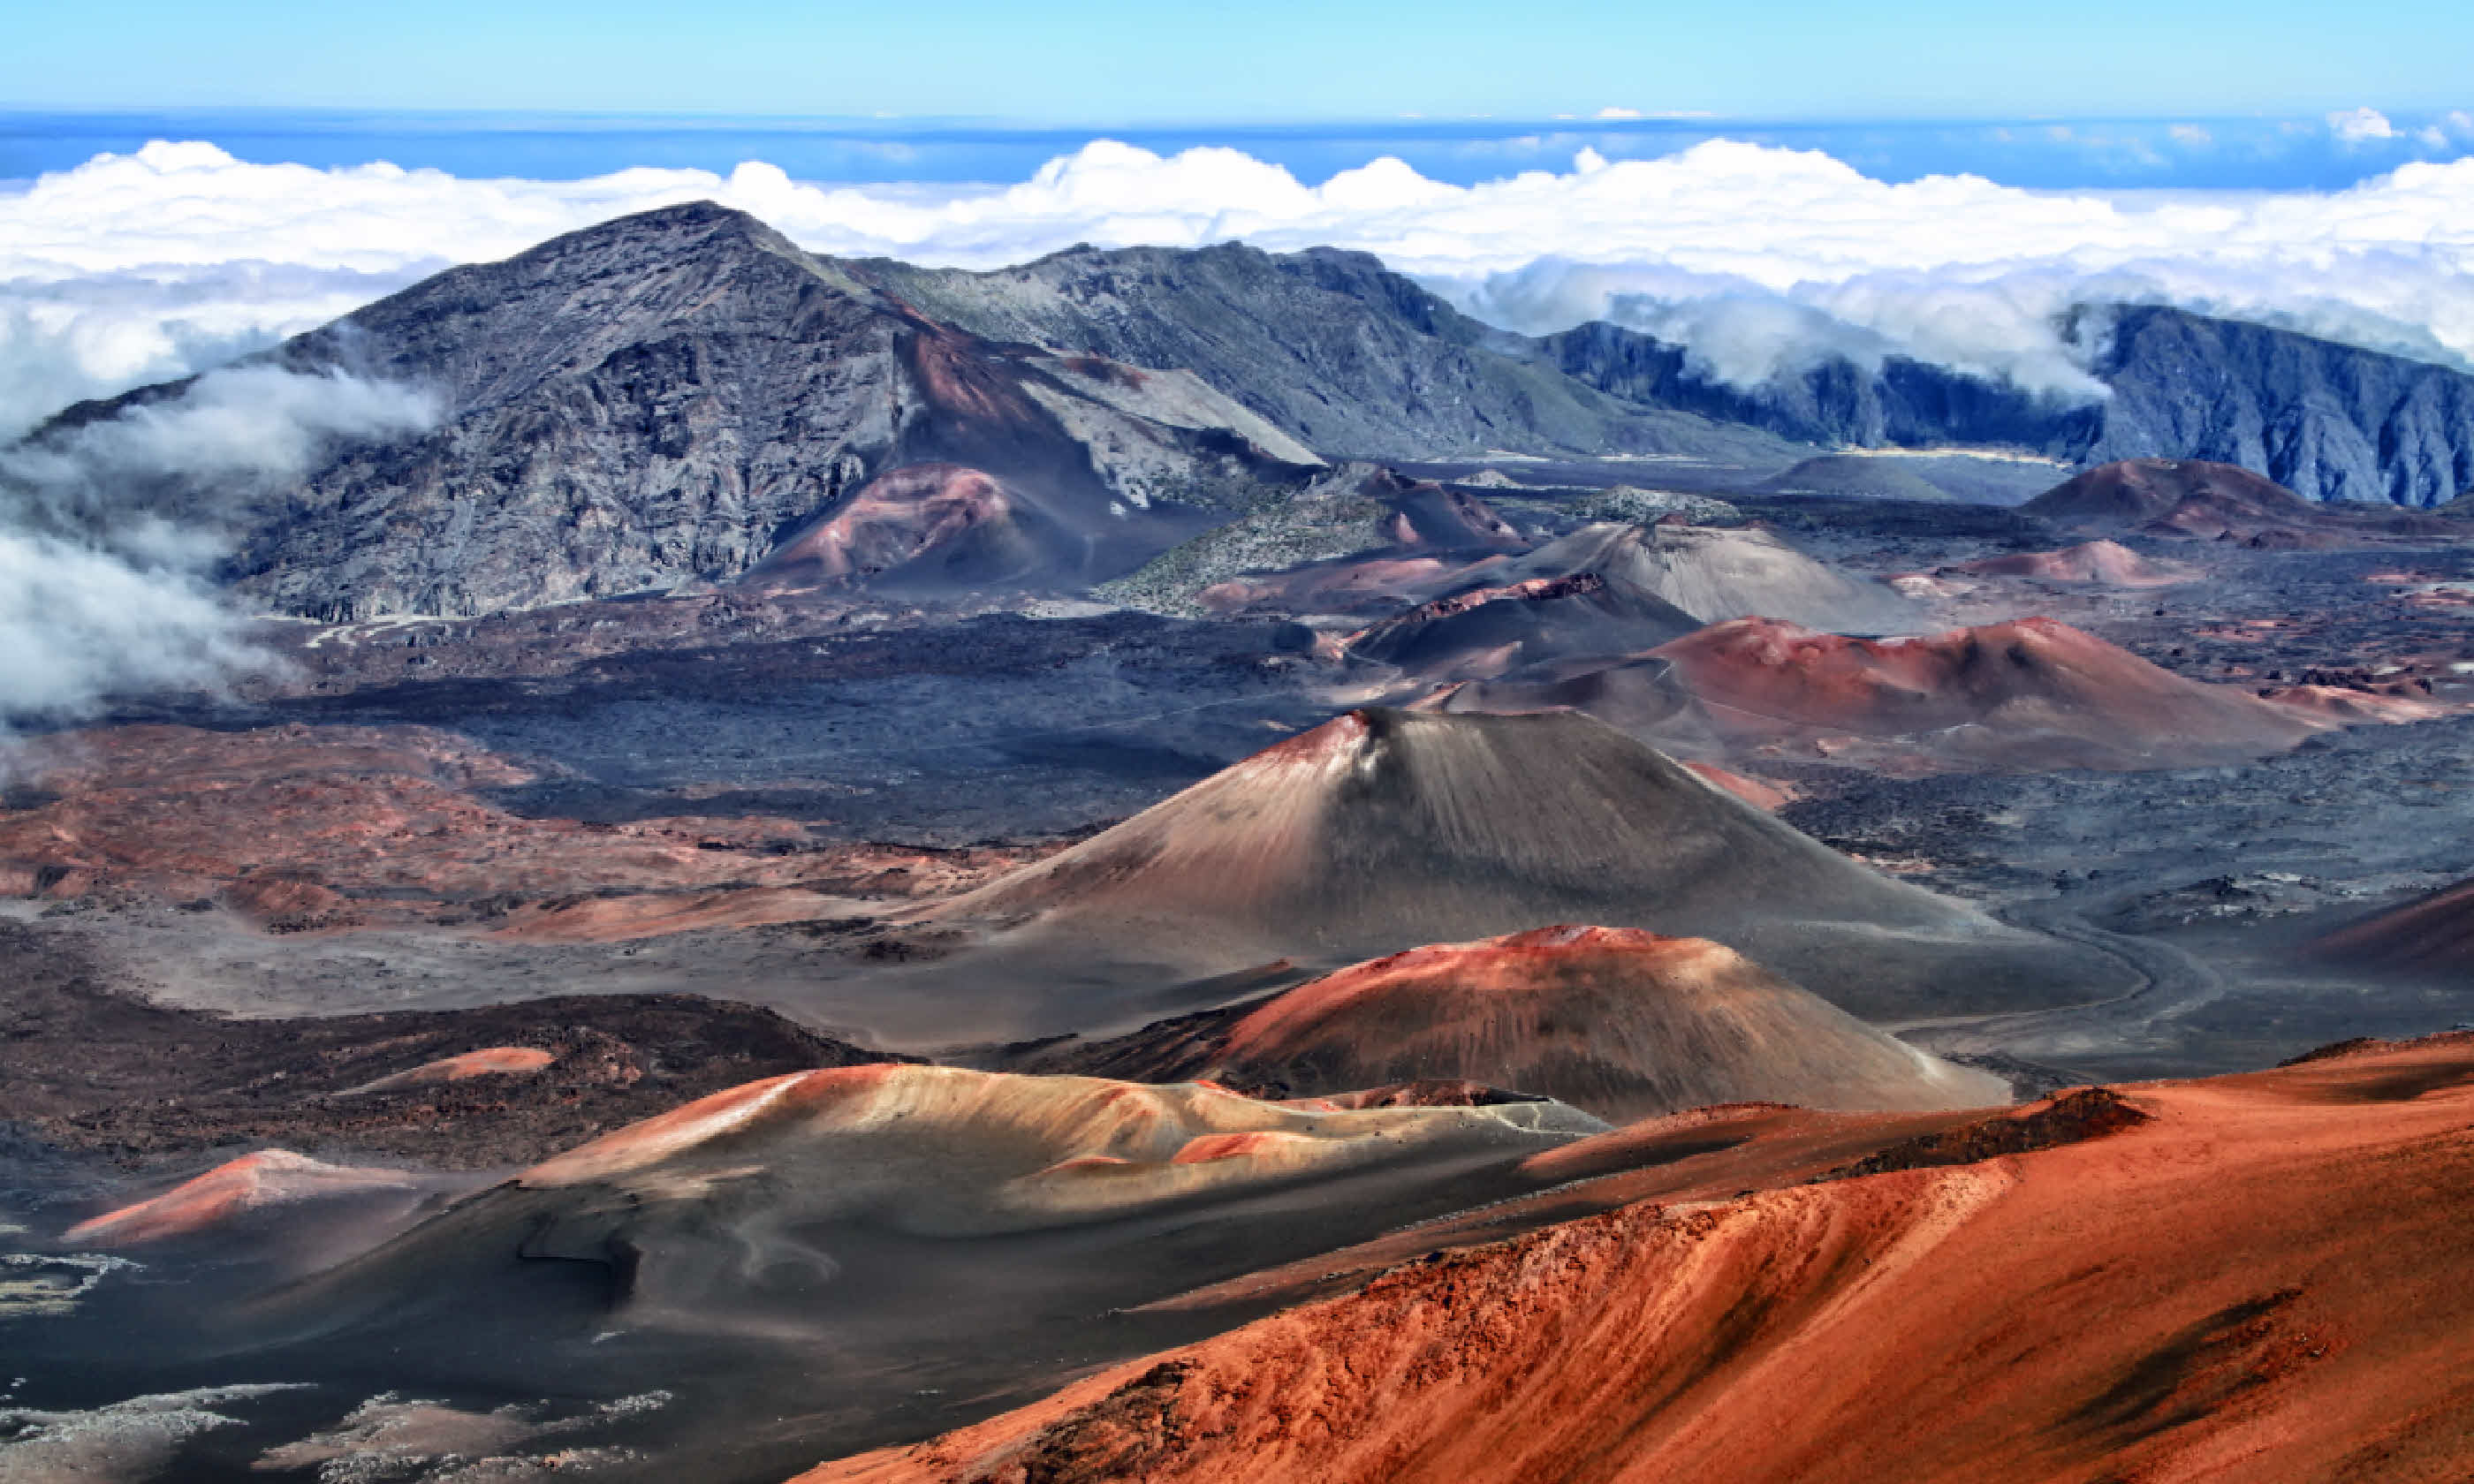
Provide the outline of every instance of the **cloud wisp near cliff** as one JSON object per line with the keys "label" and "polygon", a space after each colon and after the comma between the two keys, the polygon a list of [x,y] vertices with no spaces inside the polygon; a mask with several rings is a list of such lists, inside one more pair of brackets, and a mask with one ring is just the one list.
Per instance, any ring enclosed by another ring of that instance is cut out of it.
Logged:
{"label": "cloud wisp near cliff", "polygon": [[[223,550],[214,501],[242,499],[269,482],[299,474],[330,440],[409,435],[435,422],[436,402],[420,389],[334,373],[308,374],[255,364],[208,371],[176,395],[0,450],[0,740],[15,726],[76,720],[91,714],[116,692],[211,684],[266,662],[244,638],[245,617],[214,593],[204,577]],[[146,491],[174,478],[207,503],[174,519],[147,508]]]}

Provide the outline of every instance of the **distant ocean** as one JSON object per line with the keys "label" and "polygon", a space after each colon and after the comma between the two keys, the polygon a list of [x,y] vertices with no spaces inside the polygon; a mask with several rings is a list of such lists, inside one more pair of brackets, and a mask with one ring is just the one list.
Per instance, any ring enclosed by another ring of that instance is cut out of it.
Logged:
{"label": "distant ocean", "polygon": [[469,178],[586,179],[639,166],[727,172],[741,161],[763,160],[802,180],[860,183],[1013,182],[1097,138],[1113,138],[1163,155],[1218,145],[1282,167],[1309,185],[1390,155],[1429,180],[1466,185],[1535,169],[1563,170],[1583,148],[1612,161],[1665,156],[1714,138],[1825,154],[1889,183],[1961,172],[2030,189],[2332,190],[2345,187],[2413,159],[2453,159],[2474,152],[2474,129],[2463,115],[2222,119],[1800,122],[1729,118],[1420,119],[1285,124],[1022,126],[960,119],[814,119],[683,115],[435,113],[252,109],[63,113],[0,110],[0,188],[158,140],[207,140],[247,163],[339,167],[378,161]]}

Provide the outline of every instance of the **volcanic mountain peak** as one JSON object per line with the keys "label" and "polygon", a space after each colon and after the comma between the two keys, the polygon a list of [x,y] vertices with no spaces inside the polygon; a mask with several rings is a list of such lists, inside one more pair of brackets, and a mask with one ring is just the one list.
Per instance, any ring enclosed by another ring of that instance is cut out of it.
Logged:
{"label": "volcanic mountain peak", "polygon": [[1830,1108],[1926,1109],[2006,1102],[2007,1085],[1903,1045],[1717,943],[1631,929],[1561,924],[1475,942],[1422,946],[1360,964],[1289,991],[1231,1026],[1205,1075],[1314,1094],[1380,1082],[1455,1078],[1542,1094],[1618,1121],[1718,1103],[1759,1101]]}
{"label": "volcanic mountain peak", "polygon": [[82,1222],[64,1233],[64,1241],[91,1246],[127,1246],[198,1234],[219,1228],[245,1212],[299,1202],[409,1188],[415,1181],[402,1171],[331,1164],[280,1149],[268,1149],[229,1161],[153,1198]]}
{"label": "volcanic mountain peak", "polygon": [[1791,448],[1770,435],[1618,398],[1565,374],[1539,354],[1539,343],[1486,327],[1368,253],[1322,248],[1276,255],[1235,242],[1195,250],[1076,248],[1018,266],[984,272],[926,268],[882,260],[850,263],[848,269],[928,314],[994,340],[1103,355],[1143,367],[1186,367],[1320,451],[1366,457],[1428,458],[1454,452],[1480,455],[1507,446],[1537,452],[1667,451],[1783,466]]}
{"label": "volcanic mountain peak", "polygon": [[[872,481],[912,466],[959,466],[1004,485],[1015,538],[998,571],[1075,587],[1128,570],[1266,489],[1301,479],[1321,461],[1285,433],[1194,377],[988,341],[933,320],[837,263],[809,255],[744,214],[698,203],[601,223],[501,262],[454,268],[267,353],[273,365],[417,383],[439,395],[444,421],[407,442],[341,442],[306,471],[235,500],[180,483],[129,492],[151,513],[230,525],[235,539],[223,577],[274,609],[333,616],[474,612],[737,577],[764,556],[782,530],[830,520]],[[876,543],[849,533],[843,560],[856,570],[949,532],[905,509]],[[38,440],[181,390],[153,388],[79,410]]]}
{"label": "volcanic mountain peak", "polygon": [[[1285,955],[1342,962],[1399,945],[1578,919],[1715,938],[1744,946],[1843,1004],[1889,1014],[1941,975],[1928,964],[1973,962],[1971,993],[2045,999],[2059,986],[2009,953],[2027,945],[1969,907],[1870,872],[1718,789],[1645,745],[1576,712],[1491,715],[1361,709],[1257,754],[1099,835],[921,914],[924,919],[1000,931],[1007,957],[970,956],[953,969],[982,978],[1056,957],[1060,974],[1086,981],[1111,971],[1148,982],[1225,972]],[[1824,945],[1858,940],[1878,951],[1858,957]]]}

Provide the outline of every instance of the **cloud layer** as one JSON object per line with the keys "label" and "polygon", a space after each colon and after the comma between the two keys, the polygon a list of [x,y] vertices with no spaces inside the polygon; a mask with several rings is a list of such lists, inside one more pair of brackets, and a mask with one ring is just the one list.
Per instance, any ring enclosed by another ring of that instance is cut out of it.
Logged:
{"label": "cloud layer", "polygon": [[[334,170],[242,163],[208,143],[161,143],[48,176],[0,202],[0,436],[72,400],[207,365],[320,322],[453,261],[497,257],[615,214],[705,197],[756,212],[812,249],[982,268],[1016,262],[1076,243],[1197,245],[1238,237],[1276,251],[1322,244],[1366,249],[1439,286],[1488,320],[1537,331],[1606,315],[1689,342],[1719,374],[1745,381],[1825,351],[1872,356],[1899,351],[2060,390],[2087,391],[2073,349],[2053,339],[2052,311],[2087,297],[2154,299],[2283,323],[2340,339],[2474,366],[2474,160],[2409,164],[2345,191],[2257,194],[2034,192],[1960,175],[1887,184],[1823,154],[1716,141],[1660,159],[1611,163],[1585,150],[1571,167],[1459,187],[1381,158],[1314,186],[1237,151],[1203,147],[1168,156],[1099,140],[1009,186],[811,185],[757,161],[729,172],[637,169],[579,181],[467,179],[379,164]],[[2371,137],[2385,119],[2340,114],[2331,135]]]}

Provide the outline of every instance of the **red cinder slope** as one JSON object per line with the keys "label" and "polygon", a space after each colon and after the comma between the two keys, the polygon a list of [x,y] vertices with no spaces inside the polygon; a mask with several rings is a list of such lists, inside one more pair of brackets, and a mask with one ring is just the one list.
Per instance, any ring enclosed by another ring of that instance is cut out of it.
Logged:
{"label": "red cinder slope", "polygon": [[1642,1205],[1395,1270],[1358,1294],[1276,1314],[1206,1343],[1113,1369],[1040,1403],[926,1444],[848,1458],[803,1474],[804,1483],[1138,1478],[1157,1484],[1280,1478],[1337,1484],[2032,1484],[2125,1479],[2160,1484],[2462,1480],[2474,1474],[2474,1037],[2456,1036],[2239,1077],[2130,1089],[2149,1120],[2108,1136],[1961,1166],[1909,1168],[1763,1191],[1708,1207]]}
{"label": "red cinder slope", "polygon": [[121,1247],[199,1234],[226,1225],[244,1213],[271,1207],[412,1187],[413,1179],[401,1171],[330,1164],[283,1150],[266,1150],[234,1159],[149,1200],[109,1212],[72,1227],[63,1240],[85,1246]]}
{"label": "red cinder slope", "polygon": [[1928,1109],[1985,1106],[2008,1100],[2004,1083],[1907,1047],[1716,943],[1627,929],[1561,925],[1475,942],[1430,945],[1360,964],[1287,992],[1231,1027],[1205,1077],[1240,1084],[1276,1084],[1302,1095],[1428,1079],[1461,1079],[1551,1097],[1609,1119],[1625,1120],[1717,1103],[1765,1101],[1841,1109]]}
{"label": "red cinder slope", "polygon": [[1908,638],[1865,641],[1757,617],[1714,626],[1659,648],[1717,726],[1739,748],[1856,739],[1894,743],[1949,762],[2032,770],[2057,766],[2125,768],[2186,766],[2233,761],[2281,752],[2333,724],[2293,708],[2275,706],[2240,688],[2206,684],[2176,676],[2097,637],[2049,618],[2027,618]]}
{"label": "red cinder slope", "polygon": [[747,581],[756,586],[838,585],[855,583],[910,568],[967,567],[976,575],[999,579],[1021,576],[1045,559],[1039,540],[1020,527],[1025,515],[995,477],[980,469],[948,463],[925,463],[897,467],[870,481],[836,512],[793,536],[749,574]]}
{"label": "red cinder slope", "polygon": [[2325,958],[2353,964],[2413,969],[2460,969],[2474,962],[2474,879],[2459,882],[2325,935],[2312,944],[2313,951]]}

